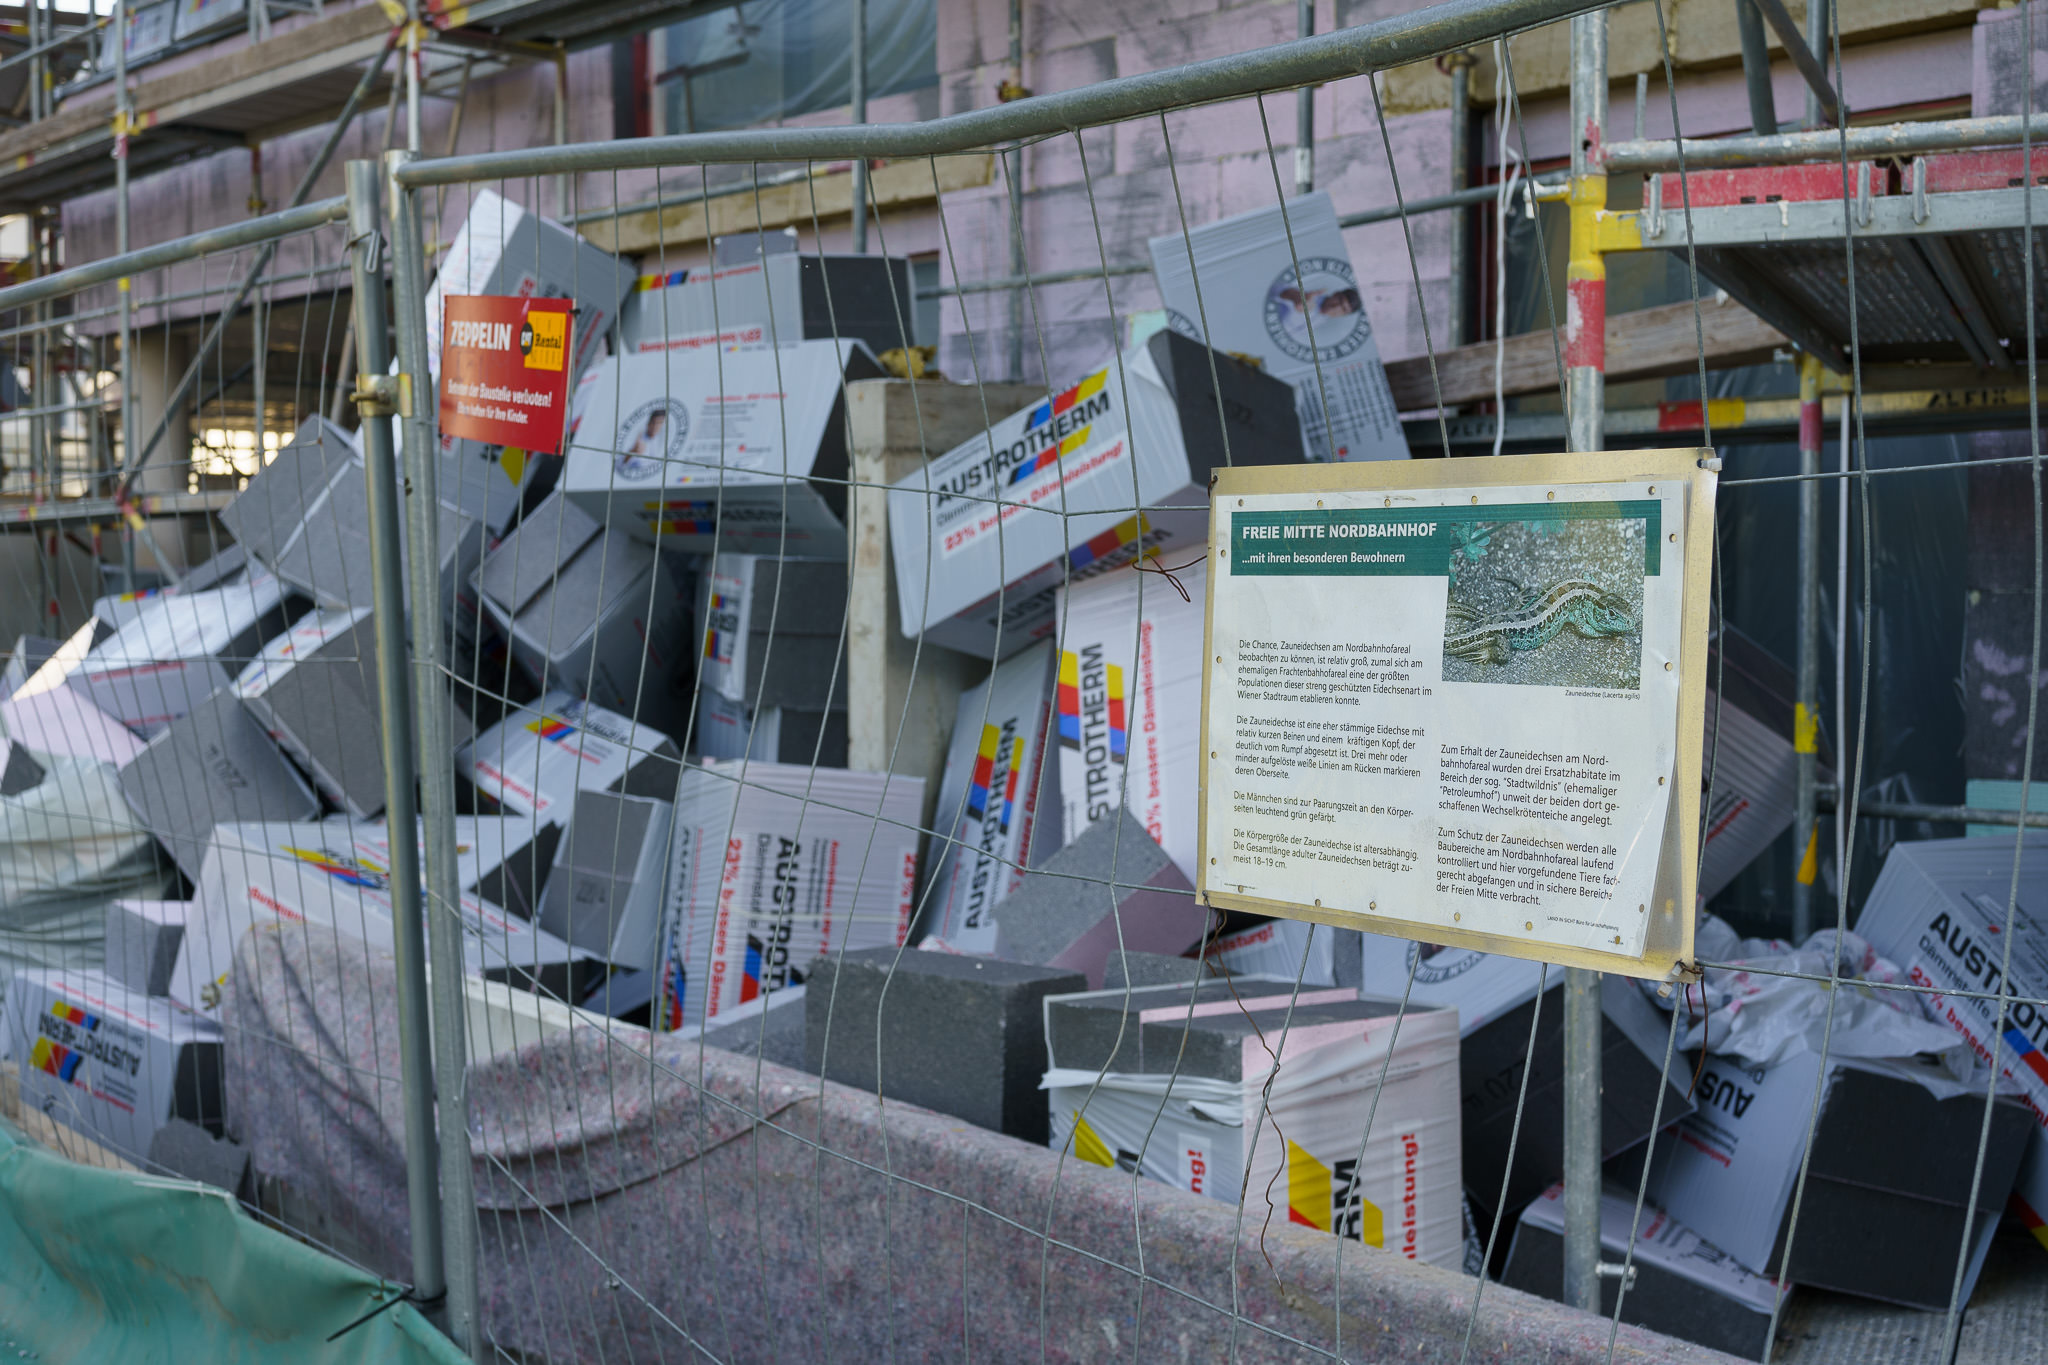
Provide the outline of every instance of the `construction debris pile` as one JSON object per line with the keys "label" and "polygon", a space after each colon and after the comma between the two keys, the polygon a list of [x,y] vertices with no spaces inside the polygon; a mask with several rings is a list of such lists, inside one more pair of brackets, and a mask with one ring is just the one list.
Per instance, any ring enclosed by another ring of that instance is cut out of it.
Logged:
{"label": "construction debris pile", "polygon": [[[1282,228],[1267,210],[1152,244],[1172,322],[899,478],[885,495],[890,623],[922,650],[974,659],[932,772],[849,768],[849,695],[885,683],[849,672],[849,384],[880,377],[910,278],[900,262],[770,252],[780,238],[723,243],[712,269],[642,277],[565,229],[483,190],[434,290],[569,297],[577,307],[574,418],[563,455],[443,440],[433,582],[447,665],[437,683],[454,724],[456,789],[459,903],[429,908],[458,920],[470,974],[625,1024],[687,1033],[1277,1219],[1555,1296],[1562,1253],[1562,973],[1538,964],[1206,909],[1194,898],[1208,477],[1220,465],[1407,455],[1369,331],[1318,379],[1288,330],[1256,325]],[[5,677],[0,896],[9,922],[8,1042],[27,1106],[126,1159],[176,1167],[194,1128],[232,1139],[235,1096],[221,1093],[221,1005],[244,934],[335,934],[387,946],[408,906],[394,905],[367,497],[358,435],[314,415],[219,518],[234,544],[163,589],[104,599],[70,639],[17,641]],[[1762,1352],[1780,1281],[1944,1308],[1974,1191],[1972,1278],[2011,1190],[2048,1210],[2048,1026],[2027,1006],[1998,1014],[1986,945],[2005,922],[2007,843],[1900,843],[1851,938],[1784,946],[1703,933],[1703,955],[1843,978],[1825,1075],[1821,993],[1729,969],[1676,996],[1606,977],[1602,1146],[1612,1184],[1602,1231],[1619,1259],[1649,1158],[1630,1319],[1744,1355]],[[1703,896],[1721,889],[1791,823],[1792,717],[1773,662],[1728,630]],[[1323,330],[1365,326],[1327,197],[1311,196],[1293,230],[1329,278],[1295,282]],[[2010,984],[2048,993],[2037,928],[2011,961]],[[1933,1013],[1881,985],[1905,977],[1958,993]],[[1800,1171],[1811,1234],[1784,1248]],[[1963,1162],[1996,1090],[1984,1170]]]}

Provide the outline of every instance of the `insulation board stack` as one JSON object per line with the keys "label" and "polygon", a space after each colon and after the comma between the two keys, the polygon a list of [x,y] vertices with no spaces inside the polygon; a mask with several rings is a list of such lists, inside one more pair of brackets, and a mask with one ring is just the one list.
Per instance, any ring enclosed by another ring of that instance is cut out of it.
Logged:
{"label": "insulation board stack", "polygon": [[[318,822],[217,824],[203,863],[196,900],[200,908],[185,935],[172,976],[172,991],[179,999],[206,1012],[217,1010],[240,936],[257,927],[304,933],[318,925],[385,948],[393,942],[388,849],[381,826]],[[577,954],[559,939],[467,891],[460,904],[465,962],[469,970],[537,976],[542,969],[570,963]],[[458,880],[471,886],[511,853],[485,822],[458,828]]]}
{"label": "insulation board stack", "polygon": [[[147,602],[143,611],[76,661],[67,659],[68,649],[45,665],[45,670],[57,670],[69,687],[146,739],[153,738],[222,688],[256,655],[263,641],[283,630],[287,622],[285,585],[267,573],[240,584],[204,592],[159,596]],[[21,691],[35,686],[33,678]]]}
{"label": "insulation board stack", "polygon": [[[318,610],[299,619],[289,631],[268,643],[235,680],[232,690],[269,737],[310,776],[316,789],[339,810],[357,820],[373,819],[386,809],[386,787],[382,756],[382,716],[377,679],[378,658],[373,615],[367,608]],[[448,708],[452,733],[459,743],[473,733],[467,715],[451,704]],[[280,808],[242,818],[295,819]]]}
{"label": "insulation board stack", "polygon": [[1061,589],[1057,704],[1060,783],[1065,841],[1071,842],[1121,805],[1130,810],[1191,883],[1195,878],[1206,560],[1175,572],[1186,598],[1165,577],[1134,572],[1093,578]]}
{"label": "insulation board stack", "polygon": [[994,907],[1023,883],[1024,869],[1056,847],[1056,827],[1043,820],[1041,791],[1052,688],[1051,645],[1044,644],[997,666],[988,681],[961,694],[933,823],[950,838],[937,853],[933,891],[924,914],[925,932],[959,952],[983,954],[995,951],[998,935]]}
{"label": "insulation board stack", "polygon": [[[532,213],[485,187],[471,193],[469,212],[454,237],[427,294],[429,372],[439,377],[442,301],[445,295],[486,295],[575,300],[570,377],[572,385],[601,354],[603,341],[634,278],[628,265],[559,224]],[[545,492],[558,470],[557,451],[528,451],[441,436],[439,495],[481,521],[490,536],[502,536],[524,502]]]}
{"label": "insulation board stack", "polygon": [[843,384],[885,374],[859,342],[808,341],[779,347],[725,345],[700,351],[628,354],[608,361],[580,399],[582,410],[570,442],[560,489],[589,515],[645,543],[678,553],[733,552],[843,559],[848,545],[845,523],[848,466],[843,417]]}
{"label": "insulation board stack", "polygon": [[699,577],[697,618],[704,641],[698,665],[700,705],[695,741],[700,757],[730,759],[748,757],[803,764],[844,767],[846,760],[847,675],[841,640],[847,601],[847,578],[844,561],[778,559],[759,555],[719,554]]}
{"label": "insulation board stack", "polygon": [[654,1017],[666,1028],[709,1022],[775,988],[800,982],[809,963],[825,952],[901,944],[908,934],[917,883],[918,821],[923,799],[922,778],[777,764],[711,762],[686,769],[678,789],[663,921],[662,1006]]}
{"label": "insulation board stack", "polygon": [[621,524],[604,525],[559,492],[550,496],[486,557],[473,580],[486,610],[507,641],[514,661],[538,688],[570,690],[603,707],[675,731],[675,675],[688,638],[689,600],[664,556],[628,536]]}
{"label": "insulation board stack", "polygon": [[214,824],[222,821],[315,819],[321,814],[318,800],[244,706],[234,690],[225,687],[166,728],[118,772],[125,799],[168,852],[184,876],[196,883]]}
{"label": "insulation board stack", "polygon": [[34,969],[16,974],[6,990],[5,1003],[14,1058],[20,1069],[21,1103],[80,1133],[139,1166],[146,1161],[154,1134],[173,1118],[186,1119],[220,1133],[222,1123],[221,1063],[222,1033],[216,1021],[198,1016],[171,998],[147,996],[95,969]]}
{"label": "insulation board stack", "polygon": [[[1402,1018],[1399,1000],[1361,999],[1349,990],[1295,993],[1291,982],[1243,980],[1049,998],[1046,1005],[1050,1070],[1045,1078],[1055,1147],[1071,1143],[1074,1156],[1234,1203],[1247,1188],[1271,1191],[1289,1220],[1442,1266],[1457,1266],[1463,1255],[1457,1025],[1454,1009],[1410,1006]],[[1362,1164],[1358,1147],[1370,1110],[1374,1116]],[[1272,1077],[1274,1054],[1288,1062]]]}
{"label": "insulation board stack", "polygon": [[[1512,1148],[1512,1173],[1506,1184],[1506,1209],[1523,1208],[1564,1173],[1562,970],[1481,952],[1364,934],[1361,955],[1363,992],[1398,999],[1407,990],[1412,1005],[1455,1009],[1461,1033],[1462,1137],[1467,1190],[1475,1206],[1491,1214],[1500,1202]],[[1670,1023],[1626,978],[1602,977],[1602,1159],[1634,1150],[1650,1136],[1662,1086],[1662,1122],[1668,1126],[1693,1112],[1686,1077],[1661,1075]],[[1518,1138],[1514,1126],[1526,1066],[1527,1092]],[[1532,1052],[1530,1012],[1536,1008],[1540,979],[1544,986]]]}
{"label": "insulation board stack", "polygon": [[1116,571],[1142,554],[1208,542],[1208,479],[1216,466],[1299,462],[1301,449],[1291,389],[1277,379],[1172,333],[1159,333],[1133,354],[1096,371],[1050,399],[1018,412],[895,483],[888,493],[890,538],[903,634],[985,657],[1006,657],[1056,633],[1055,594],[1060,584]]}
{"label": "insulation board stack", "polygon": [[1300,431],[1311,461],[1343,461],[1408,458],[1408,447],[1330,195],[1320,190],[1273,207],[1251,211],[1150,240],[1154,271],[1173,329],[1224,351],[1259,357],[1267,372],[1293,385],[1298,395]]}
{"label": "insulation board stack", "polygon": [[[1896,964],[1912,983],[1935,988],[1929,1012],[1967,1037],[1979,1056],[1994,1056],[2002,1076],[2020,1088],[2036,1127],[2014,1184],[2015,1208],[2034,1235],[2048,1248],[2048,1011],[2026,1001],[2048,999],[2048,878],[2043,873],[2048,833],[2026,832],[2009,944],[2007,931],[2015,833],[2006,829],[2001,838],[1902,842],[1893,847],[1854,927],[1878,954]],[[1979,997],[2002,991],[2019,997],[2007,1009],[2001,1034],[1998,1001]]]}
{"label": "insulation board stack", "polygon": [[802,340],[860,340],[874,355],[913,344],[903,333],[915,311],[908,261],[882,256],[820,255],[780,252],[761,259],[715,266],[714,270],[640,276],[621,313],[621,342],[628,353],[700,348],[718,341],[786,346]]}

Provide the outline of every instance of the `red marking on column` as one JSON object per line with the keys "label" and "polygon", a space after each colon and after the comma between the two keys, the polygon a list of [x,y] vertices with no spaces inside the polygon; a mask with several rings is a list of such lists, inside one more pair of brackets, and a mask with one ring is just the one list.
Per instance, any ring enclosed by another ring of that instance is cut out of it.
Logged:
{"label": "red marking on column", "polygon": [[1573,279],[1568,281],[1567,322],[1565,354],[1567,367],[1605,369],[1605,280]]}

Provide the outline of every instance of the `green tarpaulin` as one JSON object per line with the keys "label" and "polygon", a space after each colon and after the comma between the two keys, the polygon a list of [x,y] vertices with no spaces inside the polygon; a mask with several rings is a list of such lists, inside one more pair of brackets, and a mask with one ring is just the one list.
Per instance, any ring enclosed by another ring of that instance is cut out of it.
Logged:
{"label": "green tarpaulin", "polygon": [[385,1310],[331,1342],[326,1338],[390,1300],[396,1288],[256,1222],[221,1191],[186,1181],[83,1167],[43,1150],[0,1123],[0,1329],[1,1357],[22,1352],[45,1363],[122,1361],[126,1365],[203,1361],[213,1365],[338,1365],[374,1362],[463,1365],[467,1357],[406,1303]]}

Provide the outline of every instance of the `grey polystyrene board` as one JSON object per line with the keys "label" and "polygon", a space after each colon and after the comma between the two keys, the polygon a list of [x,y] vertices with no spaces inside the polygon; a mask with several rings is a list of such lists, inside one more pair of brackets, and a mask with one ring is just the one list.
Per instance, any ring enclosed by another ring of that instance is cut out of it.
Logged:
{"label": "grey polystyrene board", "polygon": [[195,882],[216,822],[307,819],[318,816],[319,803],[230,689],[222,688],[169,726],[119,771],[124,796],[188,878]]}
{"label": "grey polystyrene board", "polygon": [[1203,1004],[1289,992],[1295,984],[1289,979],[1266,976],[1239,976],[1228,979],[1207,977],[1196,983],[1081,992],[1046,998],[1044,1017],[1051,1066],[1063,1068],[1100,1069],[1133,1073],[1143,1071],[1138,1013],[1149,1008]]}
{"label": "grey polystyrene board", "polygon": [[124,900],[108,902],[104,938],[106,974],[130,988],[150,996],[168,995],[178,950],[194,908],[193,902]]}
{"label": "grey polystyrene board", "polygon": [[673,809],[669,802],[579,788],[570,825],[558,843],[539,918],[541,927],[576,947],[618,965],[648,969],[653,963]]}
{"label": "grey polystyrene board", "polygon": [[782,707],[765,707],[754,710],[707,688],[700,691],[697,724],[692,734],[697,757],[727,759],[749,758],[766,762],[839,768],[847,767],[849,747],[846,710],[841,709],[828,712]]}
{"label": "grey polystyrene board", "polygon": [[780,559],[765,555],[720,554],[714,557],[699,578],[697,596],[700,618],[707,613],[713,590],[721,577],[744,581],[746,628],[759,636],[772,631],[777,638],[787,635],[838,635],[845,624],[848,578],[844,560]]}
{"label": "grey polystyrene board", "polygon": [[323,417],[314,414],[303,421],[292,437],[217,516],[242,548],[261,559],[271,560],[298,529],[311,505],[357,461],[356,449],[349,435]]}
{"label": "grey polystyrene board", "polygon": [[0,797],[12,797],[33,789],[41,784],[46,774],[24,745],[10,738],[0,741],[0,748],[4,748],[4,766],[0,766]]}
{"label": "grey polystyrene board", "polygon": [[1152,950],[1182,951],[1200,938],[1204,913],[1192,901],[1192,887],[1127,808],[1119,808],[1114,817],[1097,820],[1077,839],[1061,848],[994,907],[999,955],[1021,961],[1051,963],[1079,939],[1139,896],[1152,903],[1158,891],[1185,897],[1194,926],[1186,943],[1127,945]]}
{"label": "grey polystyrene board", "polygon": [[248,555],[246,547],[240,544],[225,546],[209,559],[187,571],[178,584],[179,592],[197,592],[224,586],[247,567]]}
{"label": "grey polystyrene board", "polygon": [[487,555],[475,577],[476,587],[487,599],[509,615],[517,616],[552,584],[561,566],[571,562],[587,543],[603,532],[603,526],[580,508],[556,493],[537,506],[518,528]]}
{"label": "grey polystyrene board", "polygon": [[[371,555],[367,485],[361,477],[337,478],[326,497],[308,511],[300,532],[278,552],[272,564],[279,577],[328,607],[365,607],[374,602],[374,562]],[[436,546],[441,566],[441,606],[445,615],[451,610],[456,586],[474,569],[483,544],[481,523],[444,501],[440,507],[436,530]],[[406,582],[411,550],[401,543],[401,579]]]}
{"label": "grey polystyrene board", "polygon": [[1283,1042],[1289,1029],[1390,1017],[1400,1012],[1399,1000],[1365,999],[1245,1010],[1235,1009],[1188,1018],[1179,1016],[1149,1022],[1131,1021],[1141,1034],[1139,1050],[1145,1072],[1160,1073],[1178,1070],[1178,1075],[1236,1082],[1245,1079],[1246,1040],[1261,1040],[1254,1065],[1269,1066],[1275,1056],[1285,1056]]}
{"label": "grey polystyrene board", "polygon": [[1039,1023],[1043,999],[1080,983],[1077,974],[1041,966],[883,946],[832,954],[820,959],[806,982],[806,1069],[860,1089],[931,1108],[1028,1141],[1045,1141],[1049,1116],[1039,1085],[1046,1069],[1046,1049]]}
{"label": "grey polystyrene board", "polygon": [[[370,819],[385,810],[386,796],[382,757],[382,713],[377,687],[377,653],[373,616],[367,616],[321,644],[247,700],[251,715],[308,771],[321,793],[354,818]],[[457,744],[469,742],[474,730],[460,708],[450,706],[451,739]],[[265,814],[239,818],[279,820],[289,817]]]}

